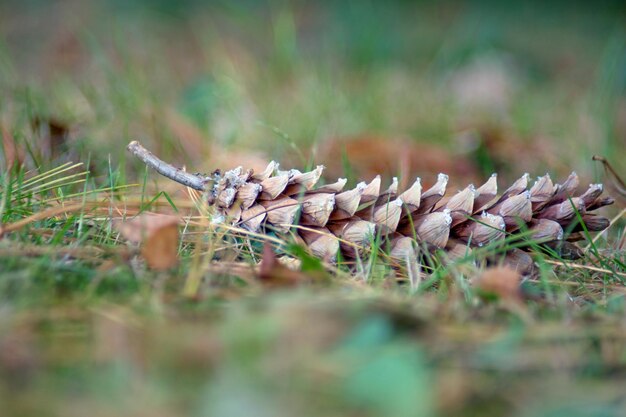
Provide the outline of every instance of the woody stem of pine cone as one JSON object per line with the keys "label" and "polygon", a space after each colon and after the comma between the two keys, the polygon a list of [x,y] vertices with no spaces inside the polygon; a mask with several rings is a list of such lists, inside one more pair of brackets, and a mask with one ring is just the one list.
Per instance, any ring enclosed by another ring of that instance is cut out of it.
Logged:
{"label": "woody stem of pine cone", "polygon": [[174,181],[199,191],[205,191],[207,188],[207,184],[211,179],[189,173],[174,166],[162,160],[157,157],[144,147],[138,141],[133,141],[128,144],[127,148],[131,153],[145,164],[155,170],[160,174]]}

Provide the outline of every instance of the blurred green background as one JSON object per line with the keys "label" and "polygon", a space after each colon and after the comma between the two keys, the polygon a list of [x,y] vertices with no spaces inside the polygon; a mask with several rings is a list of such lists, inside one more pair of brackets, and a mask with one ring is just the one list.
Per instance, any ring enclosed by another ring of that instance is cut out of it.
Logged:
{"label": "blurred green background", "polygon": [[[96,183],[111,181],[110,169],[122,165],[120,183],[143,177],[144,167],[126,157],[125,144],[137,139],[166,159],[198,171],[276,159],[300,168],[316,163],[328,163],[330,175],[348,175],[352,181],[381,169],[385,175],[423,175],[428,183],[439,170],[457,172],[459,182],[482,179],[496,169],[507,180],[523,173],[565,175],[574,168],[586,181],[602,180],[602,170],[591,161],[592,154],[606,155],[621,173],[626,167],[626,6],[620,1],[571,2],[307,1],[81,1],[0,1],[0,124],[27,151],[26,166],[47,169],[69,160],[88,162]],[[563,291],[554,298],[557,309],[529,306],[543,323],[529,323],[489,306],[479,309],[465,302],[460,291],[429,293],[413,298],[376,288],[334,288],[231,295],[188,304],[171,295],[172,280],[156,274],[135,275],[127,264],[99,273],[88,265],[58,264],[50,275],[50,259],[5,259],[0,279],[0,416],[242,416],[434,416],[617,416],[626,414],[624,297],[619,293],[596,304],[579,301]],[[406,155],[409,168],[402,172],[397,161]]]}
{"label": "blurred green background", "polygon": [[[597,176],[589,157],[593,154],[615,155],[616,164],[623,159],[626,134],[626,80],[625,9],[621,2],[468,2],[278,1],[265,2],[139,1],[35,1],[3,2],[0,11],[0,102],[4,123],[13,127],[25,141],[38,142],[37,133],[28,131],[34,117],[58,119],[70,129],[75,160],[91,153],[96,164],[105,162],[107,154],[123,159],[122,146],[132,139],[142,140],[165,156],[198,168],[231,167],[247,157],[273,158],[300,167],[315,162],[325,163],[342,151],[342,143],[369,137],[378,142],[399,137],[405,141],[388,146],[413,148],[410,174],[427,175],[439,165],[427,151],[420,157],[420,144],[434,144],[467,163],[480,178],[496,169],[508,178],[526,171],[539,175],[547,171],[561,175],[576,167],[586,177]],[[234,151],[223,155],[215,148]]]}

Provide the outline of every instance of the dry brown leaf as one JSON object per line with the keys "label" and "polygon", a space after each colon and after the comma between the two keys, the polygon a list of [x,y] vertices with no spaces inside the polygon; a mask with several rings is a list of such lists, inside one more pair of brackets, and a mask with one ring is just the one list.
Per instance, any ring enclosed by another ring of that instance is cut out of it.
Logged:
{"label": "dry brown leaf", "polygon": [[141,253],[147,263],[149,268],[155,270],[166,270],[176,265],[178,261],[178,247],[179,237],[178,224],[179,220],[176,216],[142,214],[130,220],[116,225],[116,227],[123,237],[132,242],[141,244]]}
{"label": "dry brown leaf", "polygon": [[144,239],[160,228],[172,224],[178,224],[178,217],[167,215],[143,213],[131,219],[124,221],[115,224],[115,227],[125,239],[134,243],[142,243]]}
{"label": "dry brown leaf", "polygon": [[487,298],[496,297],[506,303],[522,304],[522,296],[520,288],[520,284],[522,278],[519,272],[506,266],[498,267],[488,268],[477,277],[473,283],[479,293]]}
{"label": "dry brown leaf", "polygon": [[146,260],[150,268],[154,270],[166,270],[176,265],[178,261],[178,238],[179,236],[177,224],[170,224],[170,225],[159,228],[146,240],[142,246],[141,253]]}
{"label": "dry brown leaf", "polygon": [[266,243],[264,246],[263,255],[258,274],[258,278],[261,283],[268,287],[289,287],[299,285],[310,281],[310,277],[303,272],[291,269],[283,265],[276,256],[270,244]]}

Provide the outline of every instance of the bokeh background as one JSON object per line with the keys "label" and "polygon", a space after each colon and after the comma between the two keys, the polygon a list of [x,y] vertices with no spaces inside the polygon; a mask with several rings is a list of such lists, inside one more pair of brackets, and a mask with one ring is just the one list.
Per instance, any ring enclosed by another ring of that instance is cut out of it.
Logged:
{"label": "bokeh background", "polygon": [[[626,84],[625,9],[621,2],[543,2],[277,1],[132,1],[3,1],[0,10],[0,104],[4,123],[23,133],[23,140],[57,158],[67,151],[73,159],[91,157],[93,167],[106,165],[109,153],[116,160],[123,157],[123,145],[137,138],[164,156],[200,171],[244,165],[258,167],[272,157],[286,166],[306,167],[314,162],[328,164],[329,176],[367,177],[375,172],[406,177],[422,175],[426,182],[441,170],[477,181],[496,170],[507,179],[527,171],[536,176],[548,171],[562,176],[574,168],[586,178],[599,176],[589,158],[594,154],[610,155],[617,165],[623,159],[626,137]],[[58,123],[67,140],[49,140],[46,120]]]}
{"label": "bokeh background", "polygon": [[[585,182],[603,180],[603,170],[591,161],[592,154],[606,155],[620,173],[626,170],[626,7],[622,1],[571,2],[445,1],[201,1],[133,0],[89,1],[1,0],[0,5],[0,125],[24,150],[26,167],[49,169],[69,160],[86,162],[94,184],[129,183],[145,176],[145,167],[126,156],[125,145],[137,139],[165,159],[196,172],[237,166],[260,167],[270,159],[280,160],[285,168],[327,164],[329,177],[367,180],[376,173],[406,181],[419,174],[427,184],[443,171],[460,187],[496,172],[506,179],[551,172],[556,181],[575,169]],[[18,257],[3,261],[8,270],[0,274],[0,415],[15,416],[242,416],[434,416],[506,415],[536,417],[625,415],[624,294],[603,298],[603,285],[580,288],[581,297],[549,293],[549,308],[528,307],[541,324],[532,324],[489,305],[475,310],[452,285],[411,299],[396,291],[367,286],[255,294],[227,287],[221,295],[189,304],[178,298],[179,282],[154,273],[135,276],[130,267],[107,264],[97,271],[86,263],[34,261],[27,271]]]}

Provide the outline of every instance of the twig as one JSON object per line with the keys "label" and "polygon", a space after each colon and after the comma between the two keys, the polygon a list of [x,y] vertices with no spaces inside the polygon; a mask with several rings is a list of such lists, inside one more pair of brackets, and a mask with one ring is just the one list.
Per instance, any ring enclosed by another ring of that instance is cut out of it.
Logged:
{"label": "twig", "polygon": [[603,165],[608,178],[610,179],[613,185],[616,190],[622,197],[626,197],[626,185],[622,179],[613,168],[607,160],[607,159],[601,156],[595,155],[592,158],[592,160],[601,162]]}
{"label": "twig", "polygon": [[133,141],[128,144],[127,148],[132,154],[138,158],[148,166],[152,168],[162,175],[181,184],[199,191],[205,191],[207,188],[206,184],[211,180],[206,178],[186,172],[168,163],[161,160],[144,147],[138,141]]}

